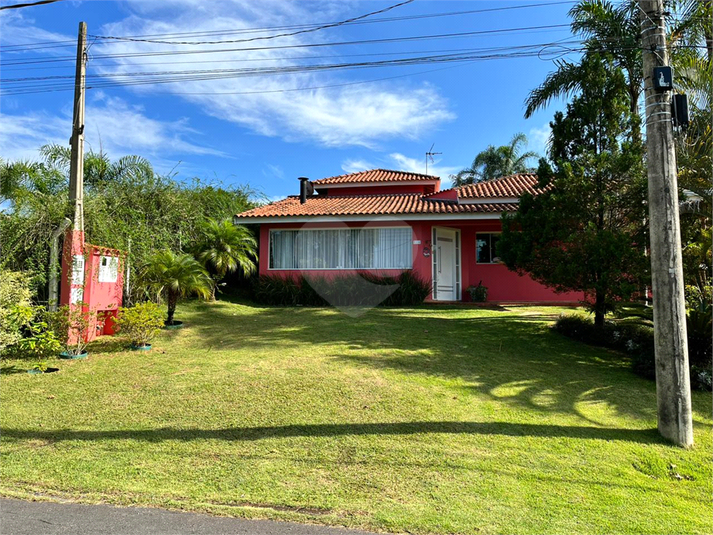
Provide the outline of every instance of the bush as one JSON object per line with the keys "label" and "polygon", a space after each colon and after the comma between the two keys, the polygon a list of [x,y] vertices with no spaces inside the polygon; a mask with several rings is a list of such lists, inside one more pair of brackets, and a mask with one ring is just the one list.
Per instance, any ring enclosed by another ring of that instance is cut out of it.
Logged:
{"label": "bush", "polygon": [[481,280],[477,286],[469,286],[466,290],[469,294],[472,302],[486,302],[487,298],[488,288],[482,285],[482,281]]}
{"label": "bush", "polygon": [[[653,328],[644,325],[630,324],[620,324],[607,322],[602,329],[596,329],[592,320],[581,316],[573,315],[566,315],[559,318],[553,328],[557,332],[573,339],[592,345],[610,348],[623,352],[631,357],[632,370],[637,374],[648,379],[654,380],[656,375],[654,336]],[[701,366],[701,360],[689,357],[690,374],[692,388],[705,389],[711,390],[711,381],[710,364]],[[691,352],[691,335],[689,331],[689,355]]]}
{"label": "bush", "polygon": [[83,302],[78,302],[72,307],[65,305],[59,308],[56,312],[48,313],[48,323],[60,341],[65,347],[66,352],[73,355],[80,355],[85,351],[87,343],[86,341],[89,329],[94,323],[96,311],[87,310],[87,304]]}
{"label": "bush", "polygon": [[161,307],[155,303],[147,302],[128,308],[123,307],[119,309],[118,316],[115,322],[119,333],[128,337],[133,345],[137,347],[146,347],[150,342],[160,331],[164,324],[163,317],[163,313]]}
{"label": "bush", "polygon": [[17,345],[17,350],[18,356],[34,358],[40,360],[56,357],[62,348],[62,344],[54,331],[50,329],[44,310],[37,310],[35,318],[27,327],[28,335],[23,338]]}
{"label": "bush", "polygon": [[31,296],[28,277],[22,273],[11,271],[0,271],[0,354],[4,353],[6,348],[18,343],[22,338],[23,328],[28,325],[34,315],[30,300]]}
{"label": "bush", "polygon": [[386,276],[367,272],[335,276],[330,278],[319,275],[312,276],[303,274],[298,278],[275,276],[262,276],[255,280],[251,297],[260,304],[279,306],[385,306],[412,306],[422,303],[431,291],[430,284],[409,271],[405,271],[397,276]]}

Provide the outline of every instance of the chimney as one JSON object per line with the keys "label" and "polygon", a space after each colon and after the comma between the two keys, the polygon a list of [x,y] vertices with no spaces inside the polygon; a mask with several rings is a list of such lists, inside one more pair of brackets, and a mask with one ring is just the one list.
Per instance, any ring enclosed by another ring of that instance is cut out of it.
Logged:
{"label": "chimney", "polygon": [[307,202],[307,197],[312,195],[314,191],[313,186],[309,178],[305,177],[299,177],[300,183],[300,203],[303,204]]}

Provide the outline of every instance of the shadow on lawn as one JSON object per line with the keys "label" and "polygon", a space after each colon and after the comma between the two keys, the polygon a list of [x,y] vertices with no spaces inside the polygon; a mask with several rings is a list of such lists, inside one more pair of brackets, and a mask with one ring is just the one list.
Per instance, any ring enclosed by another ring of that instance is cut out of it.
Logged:
{"label": "shadow on lawn", "polygon": [[496,435],[517,437],[570,438],[617,441],[631,441],[641,443],[665,443],[655,429],[617,429],[577,426],[565,426],[530,424],[517,424],[505,422],[471,422],[419,421],[414,422],[331,424],[314,424],[253,427],[237,427],[214,429],[187,429],[165,428],[133,430],[129,429],[88,431],[64,430],[41,430],[3,429],[3,437],[18,439],[38,439],[52,442],[86,440],[138,440],[152,442],[171,440],[185,441],[202,440],[251,441],[286,438],[312,438],[341,436],[382,435],[449,434]]}
{"label": "shadow on lawn", "polygon": [[640,420],[656,421],[656,396],[654,383],[638,378],[630,371],[628,360],[620,354],[586,346],[551,332],[547,322],[555,319],[556,313],[533,314],[514,308],[498,311],[452,306],[424,306],[409,308],[375,308],[358,318],[349,317],[333,309],[319,308],[267,308],[245,305],[239,311],[232,303],[197,304],[192,313],[191,323],[205,347],[217,347],[227,351],[248,348],[252,350],[274,352],[276,347],[284,354],[300,356],[315,346],[334,346],[334,351],[326,356],[359,366],[395,370],[402,373],[462,379],[466,388],[485,394],[505,404],[523,407],[544,414],[558,413],[574,414],[596,426],[603,423],[587,415],[592,413],[588,407],[603,407]]}

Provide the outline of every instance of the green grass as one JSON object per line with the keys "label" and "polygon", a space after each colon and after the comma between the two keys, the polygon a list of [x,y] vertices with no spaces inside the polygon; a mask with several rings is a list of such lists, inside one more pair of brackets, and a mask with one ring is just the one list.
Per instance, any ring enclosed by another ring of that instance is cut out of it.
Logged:
{"label": "green grass", "polygon": [[[711,395],[694,392],[695,448],[687,451],[667,444],[657,436],[655,383],[634,376],[622,355],[583,345],[550,332],[547,326],[562,310],[550,308],[423,307],[403,309],[374,309],[357,319],[330,309],[264,308],[222,302],[179,306],[178,316],[188,327],[163,334],[150,353],[126,351],[116,339],[104,339],[93,346],[88,361],[58,361],[61,372],[40,376],[12,372],[1,377],[0,495],[157,506],[238,516],[286,519],[397,532],[442,533],[713,533],[711,514]],[[4,370],[27,368],[27,362],[4,361]]]}

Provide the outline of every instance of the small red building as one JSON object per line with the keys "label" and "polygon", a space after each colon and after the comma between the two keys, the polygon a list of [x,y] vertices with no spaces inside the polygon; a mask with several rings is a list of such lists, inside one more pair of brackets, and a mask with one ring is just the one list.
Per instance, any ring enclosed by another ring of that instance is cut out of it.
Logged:
{"label": "small red building", "polygon": [[303,272],[322,275],[369,271],[393,275],[409,269],[432,283],[432,301],[468,301],[467,288],[480,282],[488,288],[488,301],[503,302],[574,303],[584,298],[581,293],[557,293],[526,276],[521,276],[507,269],[496,256],[496,244],[500,235],[502,213],[517,210],[519,198],[524,192],[538,193],[536,175],[518,174],[462,187],[440,190],[440,177],[397,171],[377,169],[316,180],[310,183],[303,178],[301,196],[294,196],[236,215],[235,224],[260,224],[259,257],[259,275],[297,276]]}

